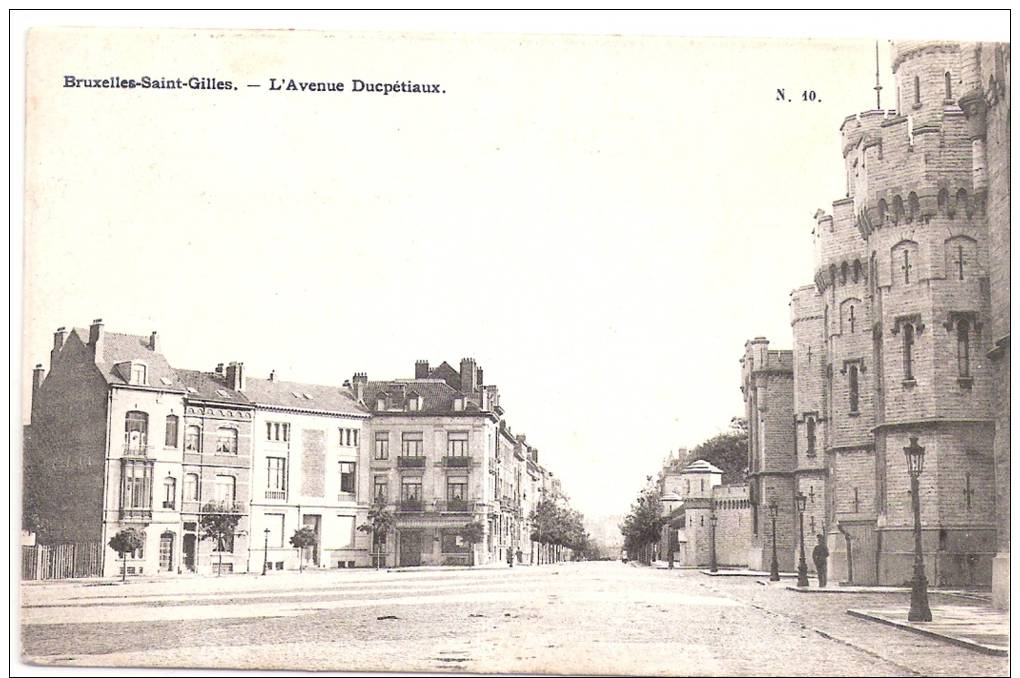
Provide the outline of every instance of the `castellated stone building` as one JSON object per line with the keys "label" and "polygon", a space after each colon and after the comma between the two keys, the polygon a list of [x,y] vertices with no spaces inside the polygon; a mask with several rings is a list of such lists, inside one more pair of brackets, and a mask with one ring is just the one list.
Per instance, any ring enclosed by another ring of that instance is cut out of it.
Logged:
{"label": "castellated stone building", "polygon": [[809,550],[816,534],[824,534],[830,550],[830,579],[858,584],[902,584],[912,579],[913,543],[910,486],[903,449],[914,435],[927,452],[919,491],[927,579],[937,586],[988,585],[994,581],[997,604],[1008,605],[1009,496],[1009,45],[903,42],[892,45],[896,110],[869,110],[846,118],[841,127],[847,194],[814,216],[814,283],[791,292],[792,352],[769,350],[765,338],[748,341],[743,362],[743,389],[750,429],[749,482],[755,521],[751,566],[759,564],[768,502],[774,497],[781,503],[777,538],[782,568],[789,568],[796,544],[793,498],[799,491],[808,497],[804,531]]}

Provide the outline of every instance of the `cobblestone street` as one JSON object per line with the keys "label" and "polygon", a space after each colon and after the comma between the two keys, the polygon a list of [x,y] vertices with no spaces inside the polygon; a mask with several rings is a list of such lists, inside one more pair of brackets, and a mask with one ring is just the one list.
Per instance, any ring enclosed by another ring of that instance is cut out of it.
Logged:
{"label": "cobblestone street", "polygon": [[[113,585],[94,582],[31,584],[22,586],[23,659],[46,665],[145,666],[334,670],[678,674],[774,674],[778,667],[793,675],[1007,675],[1008,659],[988,656],[847,615],[847,607],[888,607],[907,602],[905,594],[809,595],[761,585],[752,577],[708,577],[692,570],[664,570],[604,561],[503,569],[391,571],[314,571],[273,575],[184,578]],[[981,604],[955,597],[954,605]],[[945,597],[934,593],[933,605]]]}

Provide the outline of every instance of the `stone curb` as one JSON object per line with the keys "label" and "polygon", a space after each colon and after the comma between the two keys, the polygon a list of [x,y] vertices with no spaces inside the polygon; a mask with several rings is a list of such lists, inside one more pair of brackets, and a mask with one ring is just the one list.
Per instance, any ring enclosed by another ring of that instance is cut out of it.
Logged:
{"label": "stone curb", "polygon": [[931,630],[908,622],[902,622],[859,610],[848,609],[847,613],[854,617],[870,621],[874,621],[929,637],[985,654],[996,656],[1009,656],[1009,650],[998,647],[984,644]]}

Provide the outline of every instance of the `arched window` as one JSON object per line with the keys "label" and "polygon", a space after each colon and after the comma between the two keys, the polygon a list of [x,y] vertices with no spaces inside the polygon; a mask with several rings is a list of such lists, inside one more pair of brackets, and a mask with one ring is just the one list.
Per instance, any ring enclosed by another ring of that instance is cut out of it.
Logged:
{"label": "arched window", "polygon": [[238,432],[235,428],[220,427],[217,433],[217,445],[216,449],[217,453],[237,454]]}
{"label": "arched window", "polygon": [[816,426],[814,418],[808,418],[806,423],[807,439],[807,456],[816,456]]}
{"label": "arched window", "polygon": [[189,425],[186,429],[185,443],[184,450],[191,452],[201,452],[202,444],[201,428],[196,425]]}
{"label": "arched window", "polygon": [[939,191],[937,200],[938,202],[938,209],[941,214],[948,214],[949,208],[949,191],[945,188],[943,188]]}
{"label": "arched window", "polygon": [[901,196],[898,195],[893,198],[893,222],[898,223],[903,220],[905,216],[903,202]]}
{"label": "arched window", "polygon": [[921,101],[920,83],[918,75],[914,77],[914,95],[915,93],[914,101],[915,105],[920,105]]}
{"label": "arched window", "polygon": [[835,286],[837,279],[837,270],[835,264],[830,264],[829,269],[829,275],[832,286]]}
{"label": "arched window", "polygon": [[847,262],[845,261],[841,263],[840,274],[840,281],[842,285],[846,285],[848,277],[849,268]]}
{"label": "arched window", "polygon": [[887,203],[884,199],[880,199],[878,205],[878,219],[879,225],[884,225],[885,220],[887,216],[888,211],[888,207]]}
{"label": "arched window", "polygon": [[195,473],[188,473],[184,475],[183,496],[183,501],[199,501],[199,476]]}
{"label": "arched window", "polygon": [[912,369],[912,351],[914,343],[914,329],[913,325],[909,323],[905,323],[903,329],[903,367],[905,380],[914,380]]}
{"label": "arched window", "polygon": [[972,213],[969,205],[967,191],[962,188],[958,190],[956,198],[956,209],[967,214],[969,217]]}
{"label": "arched window", "polygon": [[911,192],[908,197],[908,208],[909,212],[908,217],[908,222],[912,222],[920,216],[919,199],[916,193]]}
{"label": "arched window", "polygon": [[952,94],[951,73],[947,71],[944,76],[945,82],[945,97],[948,101],[952,99]]}
{"label": "arched window", "polygon": [[969,323],[966,319],[962,319],[957,322],[957,348],[958,368],[959,378],[970,378],[969,366],[970,346],[969,338],[970,330]]}
{"label": "arched window", "polygon": [[179,421],[177,416],[171,414],[166,417],[165,438],[165,447],[170,448],[178,448],[178,427]]}
{"label": "arched window", "polygon": [[851,413],[857,413],[859,410],[859,378],[857,365],[851,365],[849,368],[849,408]]}
{"label": "arched window", "polygon": [[862,267],[859,259],[855,259],[853,265],[853,279],[854,283],[858,282],[862,274]]}
{"label": "arched window", "polygon": [[145,451],[147,444],[148,414],[138,411],[130,411],[126,413],[125,422],[125,450],[130,452],[141,453]]}

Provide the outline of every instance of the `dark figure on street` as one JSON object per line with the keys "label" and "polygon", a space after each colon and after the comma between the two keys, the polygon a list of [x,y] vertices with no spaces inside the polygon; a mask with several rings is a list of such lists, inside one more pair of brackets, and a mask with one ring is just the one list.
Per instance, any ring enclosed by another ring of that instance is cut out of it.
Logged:
{"label": "dark figure on street", "polygon": [[508,548],[506,553],[508,565],[512,568],[514,566],[513,557],[513,553],[512,549]]}
{"label": "dark figure on street", "polygon": [[818,544],[813,548],[812,556],[815,566],[818,578],[818,585],[822,588],[826,587],[827,581],[826,577],[827,567],[827,560],[829,553],[824,541],[824,536],[820,534],[817,537]]}

